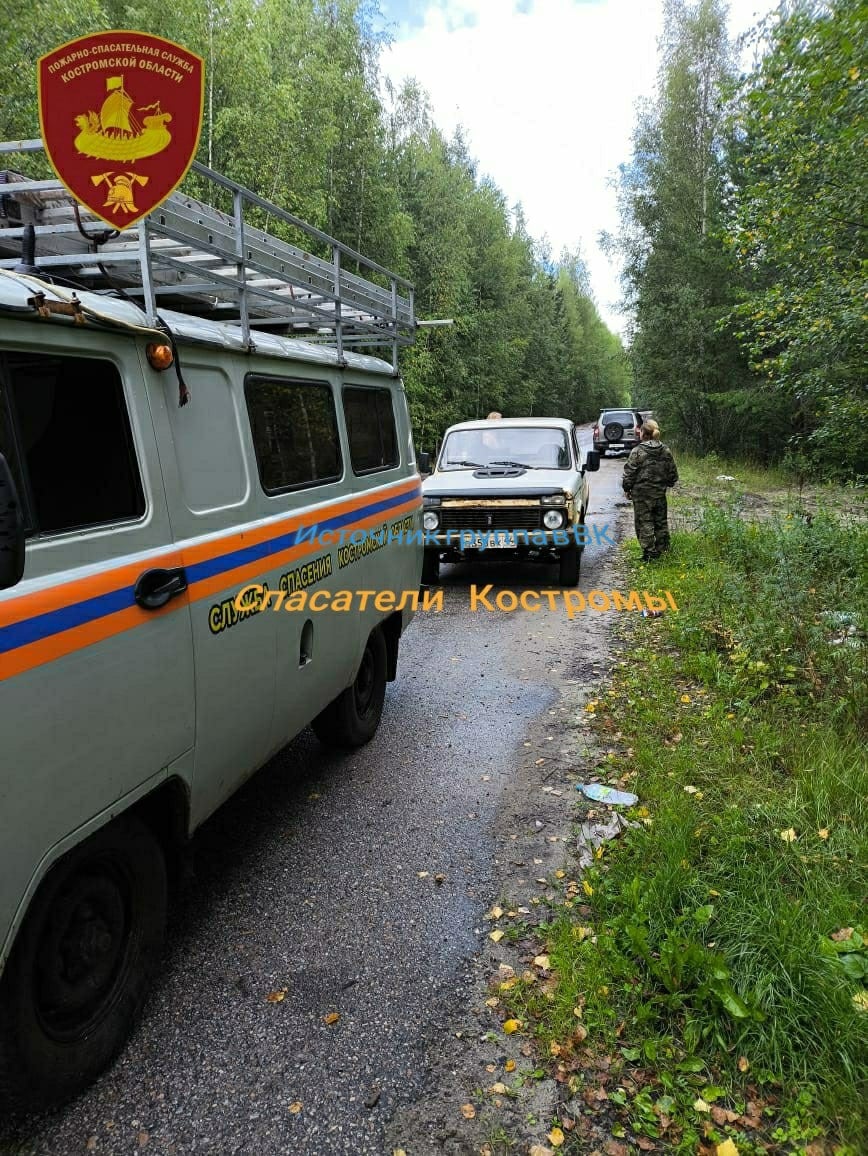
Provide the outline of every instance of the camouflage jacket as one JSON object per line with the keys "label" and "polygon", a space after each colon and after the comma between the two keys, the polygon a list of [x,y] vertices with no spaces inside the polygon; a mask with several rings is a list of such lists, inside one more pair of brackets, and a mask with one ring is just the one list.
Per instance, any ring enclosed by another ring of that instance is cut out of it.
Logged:
{"label": "camouflage jacket", "polygon": [[669,449],[657,439],[642,442],[632,450],[624,469],[622,486],[628,496],[635,490],[649,497],[660,497],[665,496],[666,489],[678,482],[678,474],[674,459]]}

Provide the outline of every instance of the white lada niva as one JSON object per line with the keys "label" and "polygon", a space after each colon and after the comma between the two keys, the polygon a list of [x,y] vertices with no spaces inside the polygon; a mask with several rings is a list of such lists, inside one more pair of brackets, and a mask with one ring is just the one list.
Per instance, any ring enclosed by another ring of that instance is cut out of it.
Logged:
{"label": "white lada niva", "polygon": [[434,472],[423,483],[425,550],[423,583],[437,582],[441,561],[517,559],[559,563],[561,586],[574,586],[578,583],[582,548],[586,540],[584,522],[590,493],[586,473],[599,469],[599,454],[589,450],[583,463],[577,428],[571,420],[539,417],[480,420],[453,425],[446,432]]}

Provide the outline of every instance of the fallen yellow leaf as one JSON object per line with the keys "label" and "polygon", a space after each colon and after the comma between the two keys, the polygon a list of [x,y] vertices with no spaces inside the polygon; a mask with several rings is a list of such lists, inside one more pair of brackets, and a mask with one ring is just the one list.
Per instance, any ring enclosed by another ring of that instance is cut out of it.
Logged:
{"label": "fallen yellow leaf", "polygon": [[541,954],[533,958],[533,964],[543,970],[549,970],[550,966],[550,957],[546,954]]}
{"label": "fallen yellow leaf", "polygon": [[565,1138],[564,1132],[558,1127],[554,1127],[546,1136],[553,1147],[557,1148],[563,1145]]}
{"label": "fallen yellow leaf", "polygon": [[510,1073],[516,1070],[516,1061],[510,1058],[505,1061],[504,1068],[506,1072]]}
{"label": "fallen yellow leaf", "polygon": [[502,929],[498,929],[489,933],[489,938],[497,944],[503,937],[505,933]]}
{"label": "fallen yellow leaf", "polygon": [[506,1095],[509,1090],[505,1084],[501,1082],[496,1082],[488,1089],[492,1094],[499,1095]]}
{"label": "fallen yellow leaf", "polygon": [[514,1019],[507,1019],[503,1025],[503,1029],[506,1034],[512,1034],[521,1027],[521,1021]]}
{"label": "fallen yellow leaf", "polygon": [[514,987],[518,982],[517,977],[513,976],[499,983],[499,991],[507,991]]}
{"label": "fallen yellow leaf", "polygon": [[552,1056],[559,1056],[562,1051],[560,1044],[553,1040],[550,1044],[549,1051]]}
{"label": "fallen yellow leaf", "polygon": [[868,990],[862,990],[853,995],[852,1001],[858,1011],[865,1013],[868,1012]]}
{"label": "fallen yellow leaf", "polygon": [[693,785],[687,785],[682,789],[687,793],[693,795],[698,793],[698,788]]}
{"label": "fallen yellow leaf", "polygon": [[728,1138],[723,1143],[716,1145],[716,1156],[739,1156],[739,1150],[732,1139]]}
{"label": "fallen yellow leaf", "polygon": [[488,914],[488,918],[496,920],[500,918],[503,914],[503,909],[498,906],[494,906]]}
{"label": "fallen yellow leaf", "polygon": [[593,895],[593,887],[589,884],[587,880],[583,879],[582,884],[583,889],[586,895],[591,896]]}
{"label": "fallen yellow leaf", "polygon": [[691,697],[686,694],[682,694],[680,697],[680,701],[683,703],[691,703]]}
{"label": "fallen yellow leaf", "polygon": [[780,831],[780,838],[787,843],[791,843],[797,839],[797,835],[794,829],[792,828]]}
{"label": "fallen yellow leaf", "polygon": [[744,1073],[748,1071],[750,1067],[750,1064],[746,1056],[741,1056],[738,1061],[738,1068],[740,1072]]}
{"label": "fallen yellow leaf", "polygon": [[581,941],[593,935],[593,928],[588,926],[575,926],[573,929],[573,935]]}
{"label": "fallen yellow leaf", "polygon": [[555,873],[556,878],[562,879],[566,876],[566,872],[562,869],[558,869]]}
{"label": "fallen yellow leaf", "polygon": [[304,1104],[300,1101],[293,1101],[289,1106],[289,1112],[293,1114],[297,1114],[301,1112]]}
{"label": "fallen yellow leaf", "polygon": [[554,1150],[548,1147],[539,1144],[535,1144],[530,1147],[529,1156],[554,1156]]}
{"label": "fallen yellow leaf", "polygon": [[829,835],[829,831],[826,827],[818,830],[818,837],[822,840],[827,840]]}
{"label": "fallen yellow leaf", "polygon": [[468,1103],[461,1106],[461,1113],[464,1118],[469,1120],[474,1118],[476,1114],[476,1109],[472,1104]]}
{"label": "fallen yellow leaf", "polygon": [[336,1012],[329,1012],[323,1018],[323,1022],[327,1025],[335,1025],[340,1019],[340,1014]]}
{"label": "fallen yellow leaf", "polygon": [[274,991],[270,993],[265,997],[268,1002],[273,1003],[277,1003],[282,1002],[285,998],[287,988],[278,991]]}
{"label": "fallen yellow leaf", "polygon": [[416,873],[419,879],[423,879],[429,877],[429,871],[421,871]]}
{"label": "fallen yellow leaf", "polygon": [[490,997],[485,1000],[486,1006],[493,1008],[498,1006],[500,1001],[497,997]]}
{"label": "fallen yellow leaf", "polygon": [[393,1149],[392,1156],[407,1156],[406,1150],[402,1149]]}
{"label": "fallen yellow leaf", "polygon": [[694,1110],[699,1113],[706,1113],[710,1112],[710,1105],[700,1097],[696,1099],[693,1105]]}

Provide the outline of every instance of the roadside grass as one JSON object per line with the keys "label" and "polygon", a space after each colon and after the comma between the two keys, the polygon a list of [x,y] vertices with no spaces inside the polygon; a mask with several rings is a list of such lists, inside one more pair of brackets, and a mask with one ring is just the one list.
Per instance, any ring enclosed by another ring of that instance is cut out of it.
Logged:
{"label": "roadside grass", "polygon": [[618,753],[601,770],[608,781],[637,792],[641,805],[626,813],[637,823],[584,873],[581,893],[565,900],[544,931],[554,982],[521,981],[508,993],[514,1013],[532,1028],[560,1078],[591,1112],[619,1110],[612,1134],[675,1152],[711,1151],[731,1138],[738,1152],[795,1151],[854,1153],[868,1150],[868,917],[864,906],[868,888],[868,531],[818,512],[812,522],[779,516],[758,525],[708,504],[697,532],[676,535],[668,560],[641,570],[631,544],[632,586],[673,591],[681,611],[625,624],[628,643],[611,683],[586,711],[601,742]]}
{"label": "roadside grass", "polygon": [[868,488],[865,481],[840,484],[818,478],[815,471],[800,475],[796,470],[781,466],[769,469],[742,461],[727,461],[712,453],[702,458],[682,453],[677,456],[680,479],[679,485],[671,492],[670,501],[676,516],[682,511],[692,523],[695,506],[710,498],[725,505],[730,502],[735,508],[753,507],[753,513],[830,511],[846,517],[851,516],[864,520],[868,514]]}
{"label": "roadside grass", "polygon": [[719,476],[733,477],[742,488],[762,493],[769,491],[798,491],[798,479],[796,474],[782,467],[771,469],[757,466],[741,460],[731,461],[720,457],[714,453],[701,457],[679,452],[677,460],[681,480],[689,484],[708,486],[715,482]]}

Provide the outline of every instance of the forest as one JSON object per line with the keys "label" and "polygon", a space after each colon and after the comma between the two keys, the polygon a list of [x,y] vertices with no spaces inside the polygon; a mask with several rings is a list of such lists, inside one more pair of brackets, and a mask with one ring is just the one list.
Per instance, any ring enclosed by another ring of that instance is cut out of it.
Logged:
{"label": "forest", "polygon": [[138,0],[4,0],[4,36],[0,45],[0,138],[19,139],[39,135],[34,64],[41,53],[86,32],[109,28],[143,29],[181,42],[206,60],[205,116],[198,158],[415,282],[419,318],[455,318],[453,328],[423,330],[401,363],[419,448],[430,448],[449,423],[499,410],[507,414],[551,414],[589,421],[603,406],[628,403],[655,410],[674,444],[698,453],[751,458],[851,477],[868,474],[868,401],[862,352],[865,342],[865,86],[860,74],[868,12],[865,0],[787,0],[739,46],[728,38],[724,0],[666,0],[657,89],[638,107],[631,155],[616,174],[622,228],[602,241],[622,268],[627,345],[602,322],[580,251],[553,254],[545,240],[530,235],[519,204],[481,174],[461,131],[448,139],[437,127],[425,92],[409,77],[398,89],[380,78],[380,58],[387,39],[375,0]]}
{"label": "forest", "polygon": [[[784,459],[797,471],[850,477],[868,474],[868,383],[865,371],[866,307],[865,190],[868,185],[864,67],[868,14],[864,0],[786,0],[738,46],[727,38],[726,5],[719,0],[667,0],[656,93],[638,110],[631,156],[618,175],[622,230],[606,241],[622,258],[625,304],[631,319],[630,349],[635,402],[655,407],[674,439],[697,452],[750,457],[762,462]],[[738,69],[744,58],[752,59],[750,70]]]}
{"label": "forest", "polygon": [[170,6],[151,0],[130,4],[108,0],[4,0],[14,11],[7,25],[12,36],[0,43],[0,140],[39,136],[35,63],[41,54],[78,35],[105,28],[142,29],[175,40],[204,57],[206,82],[204,125],[197,159],[231,177],[414,282],[419,318],[454,318],[452,328],[421,330],[415,345],[402,353],[401,365],[419,449],[431,449],[448,424],[498,410],[506,414],[555,414],[590,420],[602,406],[628,401],[630,372],[622,341],[601,322],[580,253],[553,255],[527,229],[520,208],[478,170],[461,134],[447,140],[434,123],[425,93],[410,79],[399,90],[380,82],[379,59],[385,41],[376,28],[377,7],[362,0],[178,0]]}

